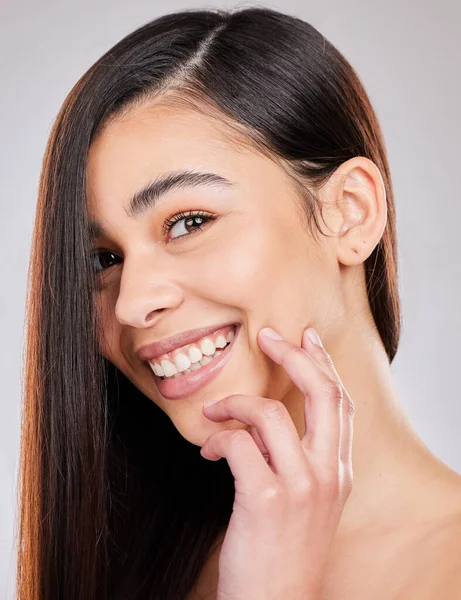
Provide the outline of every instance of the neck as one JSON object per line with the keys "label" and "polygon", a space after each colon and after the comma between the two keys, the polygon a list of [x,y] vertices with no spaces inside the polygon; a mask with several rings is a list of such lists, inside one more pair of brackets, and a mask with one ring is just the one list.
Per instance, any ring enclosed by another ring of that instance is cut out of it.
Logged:
{"label": "neck", "polygon": [[[348,323],[348,329],[319,331],[326,350],[330,355],[344,386],[354,401],[355,411],[353,426],[353,488],[344,508],[337,532],[337,540],[364,531],[380,531],[409,526],[413,522],[430,519],[434,511],[434,494],[446,495],[447,487],[459,477],[431,453],[411,425],[399,401],[388,358],[377,331],[371,321],[364,328],[364,322],[351,319]],[[304,435],[304,403],[297,387],[284,399],[300,436]]]}

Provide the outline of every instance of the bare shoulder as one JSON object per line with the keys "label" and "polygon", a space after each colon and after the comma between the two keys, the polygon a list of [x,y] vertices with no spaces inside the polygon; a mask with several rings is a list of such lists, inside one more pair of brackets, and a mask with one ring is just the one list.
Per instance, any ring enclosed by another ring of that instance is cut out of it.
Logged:
{"label": "bare shoulder", "polygon": [[408,549],[413,553],[413,560],[408,560],[408,565],[412,565],[407,582],[405,598],[409,600],[457,600],[461,599],[461,476],[459,476],[459,487],[454,485],[452,500],[456,500],[448,512],[440,511],[440,515],[421,527],[412,540]]}
{"label": "bare shoulder", "polygon": [[379,557],[380,566],[375,564],[375,572],[368,577],[366,587],[373,583],[375,592],[374,599],[387,600],[461,600],[461,504],[460,511],[442,516],[404,533],[397,535],[391,540],[383,540],[385,545],[375,556],[375,560]]}
{"label": "bare shoulder", "polygon": [[360,598],[372,598],[376,600],[461,600],[461,475],[456,478],[451,478],[448,485],[440,483],[438,491],[432,485],[424,496],[415,496],[415,504],[411,518],[406,519],[406,526],[385,523],[376,530],[363,530],[353,538],[337,544],[332,555],[331,567],[326,575],[322,600],[356,600]]}

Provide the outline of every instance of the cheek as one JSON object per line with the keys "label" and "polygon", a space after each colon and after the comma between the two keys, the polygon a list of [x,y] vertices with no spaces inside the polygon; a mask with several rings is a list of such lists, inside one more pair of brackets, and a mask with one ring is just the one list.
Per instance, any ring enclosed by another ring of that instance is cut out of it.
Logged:
{"label": "cheek", "polygon": [[308,238],[302,233],[279,220],[274,223],[268,221],[259,223],[259,227],[249,225],[231,240],[224,240],[219,245],[219,254],[214,251],[201,261],[203,267],[197,281],[200,281],[202,293],[206,290],[207,296],[228,305],[233,305],[244,309],[249,316],[254,313],[256,323],[278,325],[286,332],[296,332],[306,319],[306,315],[310,318],[316,313],[321,293],[319,285],[324,278],[318,256]]}
{"label": "cheek", "polygon": [[290,250],[279,230],[275,229],[259,218],[239,228],[234,235],[214,240],[201,254],[200,261],[195,255],[190,264],[190,273],[194,273],[193,278],[200,286],[201,294],[227,305],[239,306],[248,309],[260,309],[260,303],[268,301],[275,291],[283,286],[283,280],[289,281]]}

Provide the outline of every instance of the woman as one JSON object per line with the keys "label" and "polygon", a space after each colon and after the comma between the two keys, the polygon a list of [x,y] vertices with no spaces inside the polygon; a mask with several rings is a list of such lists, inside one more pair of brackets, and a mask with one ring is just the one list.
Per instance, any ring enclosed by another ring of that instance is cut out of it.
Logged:
{"label": "woman", "polygon": [[[391,178],[381,129],[362,84],[347,60],[310,24],[269,9],[251,8],[237,11],[185,11],[160,17],[123,38],[86,72],[68,96],[53,126],[43,164],[31,259],[21,471],[21,503],[17,590],[19,600],[82,599],[319,599],[456,598],[460,588],[461,477],[435,457],[416,434],[400,406],[390,367],[397,350],[400,332],[395,215]],[[283,338],[265,337],[266,326]],[[310,340],[317,330],[324,347]]]}

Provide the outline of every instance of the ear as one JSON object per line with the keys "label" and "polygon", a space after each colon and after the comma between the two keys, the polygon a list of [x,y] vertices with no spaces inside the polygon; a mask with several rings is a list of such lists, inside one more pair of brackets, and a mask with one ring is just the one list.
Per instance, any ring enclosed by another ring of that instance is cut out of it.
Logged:
{"label": "ear", "polygon": [[386,193],[383,178],[376,164],[367,158],[360,156],[347,160],[335,171],[321,191],[324,206],[329,206],[325,219],[329,230],[333,232],[338,261],[345,265],[361,264],[371,254],[381,238],[387,221],[387,210]]}

